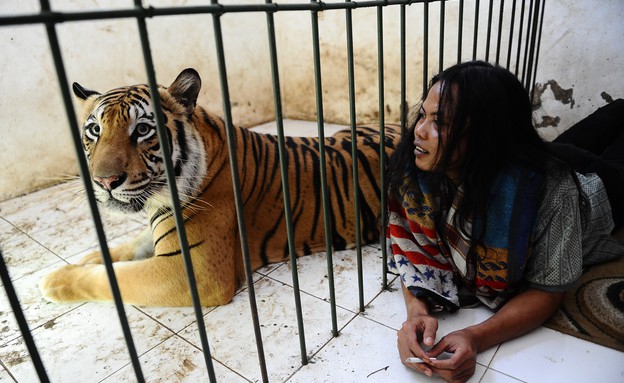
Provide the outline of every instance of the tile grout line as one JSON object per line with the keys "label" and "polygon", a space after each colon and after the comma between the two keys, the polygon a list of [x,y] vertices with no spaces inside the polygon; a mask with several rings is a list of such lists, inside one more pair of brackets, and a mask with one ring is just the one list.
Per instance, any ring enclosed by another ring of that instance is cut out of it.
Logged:
{"label": "tile grout line", "polygon": [[[189,345],[198,351],[203,353],[203,350],[199,347],[191,342],[187,339],[178,333],[195,324],[196,326],[196,322],[190,323],[177,332],[149,314],[145,312],[138,307],[133,305],[128,305],[151,320],[155,322],[171,333],[170,335],[163,340],[139,355],[139,359],[166,342],[174,338],[178,339]],[[248,378],[242,375],[211,355],[211,359],[240,377],[249,382],[251,382]],[[115,374],[132,364],[128,362],[98,382],[101,383],[109,379]],[[209,315],[207,314],[214,310],[211,310],[203,315]]]}
{"label": "tile grout line", "polygon": [[527,383],[525,381],[513,376],[495,369],[491,367],[491,365],[494,359],[499,351],[501,346],[502,346],[502,343],[496,346],[496,349],[494,353],[489,361],[483,374],[480,380],[479,379],[479,383],[481,383],[485,377],[488,371],[493,371],[501,374],[523,383]]}
{"label": "tile grout line", "polygon": [[2,360],[1,358],[0,360],[0,364],[9,377],[10,378],[15,382],[18,383],[17,379],[14,376],[10,371],[7,366],[6,366]]}
{"label": "tile grout line", "polygon": [[[339,336],[357,317],[361,317],[362,319],[367,320],[376,324],[381,325],[389,329],[396,330],[396,329],[372,319],[366,317],[366,312],[360,312],[356,313],[351,310],[345,309],[347,311],[354,314],[345,324],[339,331],[339,335],[335,337],[333,336],[326,342],[320,346],[318,350],[308,357],[311,359],[315,357]],[[286,383],[293,378],[296,374],[302,370],[305,366],[302,365],[295,371],[286,378],[282,383]],[[382,289],[373,297],[365,307],[369,307],[373,301],[377,299],[385,290]],[[321,298],[312,296],[326,303],[329,303]],[[305,293],[309,295],[311,294]]]}
{"label": "tile grout line", "polygon": [[[309,355],[308,356],[308,363],[324,349],[337,338],[339,338],[341,333],[345,330],[345,328],[355,320],[359,315],[347,310],[355,315],[345,323],[345,325],[340,328],[338,332],[338,336],[332,336],[324,343],[320,346],[317,351]],[[281,383],[286,383],[305,367],[304,365],[301,365],[291,374]],[[319,299],[326,303],[328,303],[321,299]],[[331,335],[331,330],[330,333]]]}
{"label": "tile grout line", "polygon": [[497,373],[513,379],[519,383],[528,383],[527,381],[523,380],[520,379],[516,377],[492,368],[489,367],[488,366],[484,372],[484,373],[479,381],[479,383],[483,382],[483,379],[485,379],[485,375],[486,375],[488,371],[493,371]]}
{"label": "tile grout line", "polygon": [[[327,341],[320,345],[316,351],[311,354],[307,355],[308,362],[312,359],[336,338],[340,336],[340,333],[360,314],[339,305],[335,305],[338,307],[353,315],[339,330],[339,335],[335,337],[331,336]],[[257,273],[263,276],[253,283],[257,283],[266,278],[294,290],[292,285],[276,279],[269,275],[286,264],[286,262],[281,262],[279,266],[265,274]],[[327,300],[306,291],[300,289],[300,292],[320,301],[326,304],[330,304]],[[281,382],[286,383],[305,366],[300,364],[295,370],[285,378],[286,379]],[[328,330],[330,335],[332,333]]]}
{"label": "tile grout line", "polygon": [[[30,327],[33,323],[28,321],[30,332],[32,333],[43,327],[51,322],[53,322],[62,317],[74,311],[87,304],[86,302],[77,305],[77,306],[70,309],[50,319],[45,321],[44,323],[40,324],[35,327]],[[0,343],[0,346],[5,346],[12,342],[16,341],[20,338],[24,338],[20,330],[16,336],[11,338],[7,340],[3,340],[3,343]],[[11,315],[14,311],[10,311]]]}
{"label": "tile grout line", "polygon": [[[100,383],[104,382],[115,374],[129,366],[131,366],[132,361],[128,361],[128,362],[120,367],[116,370],[111,372],[109,375],[98,381],[98,383]],[[139,359],[146,354],[162,344],[176,335],[173,333],[168,337],[159,343],[158,343],[143,353],[137,356]]]}
{"label": "tile grout line", "polygon": [[[86,305],[86,303],[83,303],[61,314],[54,317],[35,327],[29,328],[30,331],[36,343],[36,338],[34,337],[34,333],[51,322],[53,322],[62,317]],[[23,336],[20,330],[16,336],[1,344],[2,347],[6,346],[15,341],[21,340],[20,344],[23,345]],[[14,381],[20,383],[14,376],[11,372],[10,368],[0,358],[0,364]],[[27,353],[27,359],[29,363],[33,363],[28,352]],[[43,360],[44,366],[45,368],[45,360]]]}
{"label": "tile grout line", "polygon": [[[253,382],[253,381],[242,374],[215,357],[214,357],[211,352],[211,359],[219,364],[223,367],[245,380],[249,382]],[[192,343],[187,339],[178,333],[175,333],[174,336],[179,339],[188,344],[199,351],[203,353],[203,350],[198,346]],[[186,327],[184,329],[189,328],[190,324]]]}
{"label": "tile grout line", "polygon": [[[271,276],[271,274],[283,266],[286,263],[284,262],[279,266],[265,274],[260,274],[267,278],[268,278],[277,283],[293,288],[292,282],[288,283],[277,279]],[[311,292],[305,291],[300,288],[300,292],[306,293],[308,295],[315,298],[327,303],[330,303],[328,299],[318,296]],[[373,296],[365,306],[368,307],[379,295],[385,291],[390,291],[389,287],[388,289],[381,289],[376,293]],[[358,315],[362,313],[358,311],[336,303],[336,306],[342,309]],[[366,245],[366,247],[370,247],[376,250],[381,250],[371,245]],[[392,278],[393,282],[399,276],[393,276]],[[389,282],[388,285],[389,286],[391,282]],[[366,315],[365,311],[363,314]]]}

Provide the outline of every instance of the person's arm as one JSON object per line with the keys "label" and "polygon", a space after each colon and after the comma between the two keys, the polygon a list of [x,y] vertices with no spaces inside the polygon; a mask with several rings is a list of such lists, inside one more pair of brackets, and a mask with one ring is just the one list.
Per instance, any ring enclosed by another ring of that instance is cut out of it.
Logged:
{"label": "person's arm", "polygon": [[404,299],[406,304],[407,318],[414,317],[421,315],[428,315],[429,311],[427,303],[422,300],[418,298],[403,284],[401,284],[403,292]]}
{"label": "person's arm", "polygon": [[433,372],[450,382],[464,382],[474,374],[477,354],[499,344],[527,333],[537,328],[555,313],[563,301],[564,293],[560,292],[550,292],[534,289],[528,289],[513,298],[491,317],[483,322],[451,333],[443,337],[428,353],[430,357],[435,357],[445,351],[454,354],[450,359],[433,361]]}
{"label": "person's arm", "polygon": [[480,341],[478,352],[484,351],[503,342],[525,334],[537,328],[552,316],[562,304],[565,293],[561,292],[557,293],[544,291],[535,289],[529,289],[518,295],[500,309],[497,313],[487,320],[480,324],[469,327],[467,330],[473,332]]}
{"label": "person's arm", "polygon": [[407,318],[400,329],[397,334],[397,345],[402,363],[409,367],[427,375],[432,377],[433,371],[425,363],[409,363],[405,360],[410,357],[417,357],[430,362],[427,353],[421,348],[420,344],[421,340],[426,346],[431,347],[434,343],[438,326],[437,320],[429,314],[428,304],[424,301],[418,298],[401,283],[406,306]]}

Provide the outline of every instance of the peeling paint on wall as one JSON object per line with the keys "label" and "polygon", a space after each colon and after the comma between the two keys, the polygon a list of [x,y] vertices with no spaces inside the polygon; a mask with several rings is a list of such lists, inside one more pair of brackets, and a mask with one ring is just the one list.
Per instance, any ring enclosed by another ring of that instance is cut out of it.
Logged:
{"label": "peeling paint on wall", "polygon": [[601,97],[608,103],[614,102],[613,101],[613,97],[609,94],[607,92],[603,91],[602,93],[601,91]]}
{"label": "peeling paint on wall", "polygon": [[554,117],[548,116],[542,116],[542,121],[538,123],[536,123],[536,127],[538,128],[553,127],[557,127],[562,119],[558,116]]}
{"label": "peeling paint on wall", "polygon": [[[557,81],[552,79],[544,83],[536,83],[533,95],[533,103],[536,109],[542,107],[545,99],[551,97],[544,97],[547,90],[551,90],[553,99],[564,105],[569,105],[571,110],[574,106],[575,102],[573,95],[573,88],[565,89],[559,85]],[[541,121],[535,124],[537,128],[557,127],[561,121],[561,116],[541,115]]]}
{"label": "peeling paint on wall", "polygon": [[535,88],[535,94],[534,99],[541,100],[541,96],[549,87],[552,92],[556,100],[561,102],[565,105],[570,104],[570,109],[574,108],[575,101],[573,97],[573,88],[565,89],[560,86],[556,80],[550,80],[544,84],[536,83]]}

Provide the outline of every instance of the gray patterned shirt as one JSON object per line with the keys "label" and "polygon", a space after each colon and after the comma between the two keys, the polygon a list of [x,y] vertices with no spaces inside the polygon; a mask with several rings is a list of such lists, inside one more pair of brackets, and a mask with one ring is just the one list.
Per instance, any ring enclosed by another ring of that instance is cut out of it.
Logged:
{"label": "gray patterned shirt", "polygon": [[614,226],[611,213],[611,207],[601,179],[596,174],[583,175],[577,174],[580,186],[585,199],[580,195],[576,183],[571,174],[547,177],[544,196],[539,209],[534,235],[533,253],[525,272],[525,278],[531,287],[552,292],[561,292],[571,288],[581,275],[584,266],[614,259],[624,254],[624,242],[618,240],[610,235]]}

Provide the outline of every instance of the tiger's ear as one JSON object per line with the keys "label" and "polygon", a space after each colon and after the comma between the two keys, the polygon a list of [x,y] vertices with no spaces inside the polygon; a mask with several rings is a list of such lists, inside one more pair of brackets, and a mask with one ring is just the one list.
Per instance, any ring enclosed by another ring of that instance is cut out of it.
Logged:
{"label": "tiger's ear", "polygon": [[72,86],[73,91],[75,96],[82,100],[86,100],[88,98],[93,95],[99,95],[100,93],[96,91],[89,90],[83,87],[78,83],[74,82]]}
{"label": "tiger's ear", "polygon": [[170,94],[180,103],[185,106],[188,113],[192,113],[195,107],[197,98],[201,87],[201,80],[197,71],[191,68],[188,68],[181,72],[172,84],[167,89]]}

